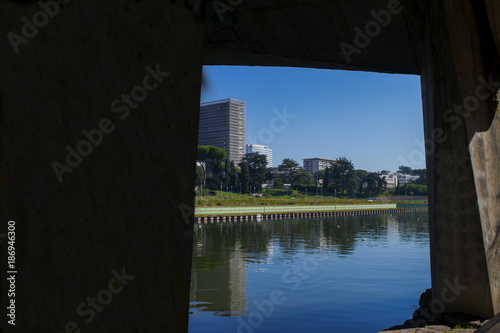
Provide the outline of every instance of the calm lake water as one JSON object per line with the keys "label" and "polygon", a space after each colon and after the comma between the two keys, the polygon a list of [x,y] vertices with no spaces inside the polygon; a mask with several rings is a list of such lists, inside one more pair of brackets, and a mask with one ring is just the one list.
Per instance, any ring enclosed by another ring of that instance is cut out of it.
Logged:
{"label": "calm lake water", "polygon": [[255,222],[240,222],[200,225],[195,225],[189,332],[245,333],[288,332],[306,333],[327,332],[375,332],[402,323],[410,317],[418,303],[421,293],[430,287],[430,272],[427,212],[392,215],[382,215],[296,219]]}

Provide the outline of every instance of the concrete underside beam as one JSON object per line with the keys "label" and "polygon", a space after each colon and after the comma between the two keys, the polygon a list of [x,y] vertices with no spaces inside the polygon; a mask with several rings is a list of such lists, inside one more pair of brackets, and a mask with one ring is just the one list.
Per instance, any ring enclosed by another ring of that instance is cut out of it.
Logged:
{"label": "concrete underside beam", "polygon": [[[192,241],[192,218],[187,207],[192,206],[201,76],[203,25],[196,7],[188,1],[71,1],[50,10],[54,17],[47,16],[37,2],[4,1],[0,2],[0,157],[0,199],[1,233],[6,233],[6,221],[16,221],[16,299],[17,319],[15,328],[7,323],[5,315],[8,300],[5,287],[6,245],[2,239],[1,286],[2,332],[86,332],[187,332]],[[17,35],[14,45],[5,37],[11,32]],[[54,161],[59,162],[58,173],[54,169]],[[68,156],[68,149],[77,151]],[[184,208],[184,217],[178,208]]]}
{"label": "concrete underside beam", "polygon": [[300,0],[260,0],[256,1],[222,0],[207,3],[207,21],[205,25],[205,44],[204,65],[280,66],[372,71],[391,73],[420,74],[421,60],[421,50],[423,44],[426,0],[339,0],[335,1],[321,0],[304,1]]}

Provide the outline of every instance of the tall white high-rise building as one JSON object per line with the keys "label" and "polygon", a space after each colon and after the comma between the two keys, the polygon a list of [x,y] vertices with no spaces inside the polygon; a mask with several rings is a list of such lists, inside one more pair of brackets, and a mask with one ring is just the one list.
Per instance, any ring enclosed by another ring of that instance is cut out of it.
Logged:
{"label": "tall white high-rise building", "polygon": [[262,154],[267,156],[267,167],[273,167],[273,154],[272,149],[271,149],[267,146],[255,144],[247,144],[246,147],[246,153],[252,153],[254,152]]}
{"label": "tall white high-rise building", "polygon": [[200,119],[199,128],[198,145],[209,145],[224,149],[227,153],[227,158],[236,164],[240,163],[245,154],[246,132],[246,102],[232,98],[202,103],[200,107]]}

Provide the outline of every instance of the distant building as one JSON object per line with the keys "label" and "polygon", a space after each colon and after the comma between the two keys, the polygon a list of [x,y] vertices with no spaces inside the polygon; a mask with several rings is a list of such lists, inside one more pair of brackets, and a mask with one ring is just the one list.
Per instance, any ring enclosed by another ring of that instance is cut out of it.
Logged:
{"label": "distant building", "polygon": [[258,153],[266,156],[267,158],[267,167],[272,168],[273,166],[273,151],[267,146],[255,144],[247,144],[246,147],[246,153]]}
{"label": "distant building", "polygon": [[319,158],[311,158],[307,159],[303,159],[303,167],[306,172],[313,173],[320,171],[333,166],[337,161],[335,160]]}
{"label": "distant building", "polygon": [[199,128],[198,145],[209,145],[224,149],[227,153],[227,158],[236,164],[240,163],[245,154],[246,132],[246,102],[232,98],[202,103],[200,107],[200,119]]}
{"label": "distant building", "polygon": [[414,181],[420,178],[420,176],[409,175],[405,174],[397,173],[397,174],[399,185],[403,185],[411,181]]}
{"label": "distant building", "polygon": [[398,179],[397,175],[393,173],[387,172],[385,170],[381,172],[380,173],[380,177],[384,179],[385,180],[387,184],[387,188],[391,189],[392,188],[396,188],[398,185]]}
{"label": "distant building", "polygon": [[401,186],[411,181],[414,181],[420,178],[420,176],[416,176],[404,174],[398,173],[400,172],[395,173],[385,170],[381,170],[383,171],[379,171],[380,177],[385,179],[387,183],[387,188],[396,188],[398,185]]}

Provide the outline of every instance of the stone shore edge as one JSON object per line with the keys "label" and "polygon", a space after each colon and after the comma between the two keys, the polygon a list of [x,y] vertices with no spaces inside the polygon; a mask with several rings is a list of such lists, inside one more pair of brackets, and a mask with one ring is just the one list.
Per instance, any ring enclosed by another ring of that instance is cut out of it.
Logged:
{"label": "stone shore edge", "polygon": [[230,216],[221,215],[217,216],[213,216],[195,217],[195,223],[200,224],[208,223],[227,222],[253,221],[272,220],[295,218],[304,218],[327,217],[359,216],[383,214],[395,214],[413,212],[423,212],[428,210],[428,208],[399,208],[395,209],[386,209],[364,210],[339,211],[333,212],[323,212],[301,213],[289,213],[257,214]]}

